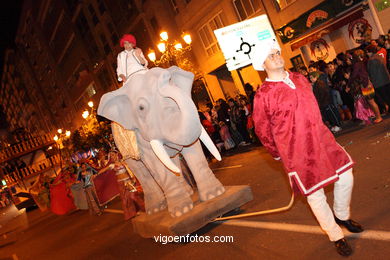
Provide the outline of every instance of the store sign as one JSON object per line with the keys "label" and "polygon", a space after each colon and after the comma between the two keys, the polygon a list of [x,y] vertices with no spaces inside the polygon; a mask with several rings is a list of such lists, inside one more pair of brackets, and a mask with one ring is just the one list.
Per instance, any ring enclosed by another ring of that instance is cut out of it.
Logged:
{"label": "store sign", "polygon": [[317,61],[318,60],[326,60],[329,56],[329,48],[330,48],[326,41],[324,39],[320,38],[310,44],[311,55],[315,57]]}
{"label": "store sign", "polygon": [[328,0],[324,1],[313,8],[304,13],[296,19],[290,22],[284,26],[276,30],[282,42],[285,43],[295,39],[308,32],[308,30],[315,28],[334,18],[338,18],[343,12],[349,9],[353,6],[363,1],[364,0],[347,0],[343,1],[337,0]]}
{"label": "store sign", "polygon": [[276,38],[271,25],[266,15],[262,15],[257,17],[222,28],[215,30],[214,33],[223,52],[228,70],[231,71],[251,64],[251,56],[253,53],[253,47],[257,44],[265,40],[276,39]]}
{"label": "store sign", "polygon": [[306,22],[306,26],[309,28],[313,27],[312,26],[316,21],[317,20],[327,20],[327,19],[329,15],[326,11],[320,10],[315,10],[309,15]]}
{"label": "store sign", "polygon": [[353,40],[358,44],[362,44],[366,39],[370,40],[371,38],[372,31],[372,27],[366,19],[362,18],[360,18],[350,23],[348,27],[349,37]]}

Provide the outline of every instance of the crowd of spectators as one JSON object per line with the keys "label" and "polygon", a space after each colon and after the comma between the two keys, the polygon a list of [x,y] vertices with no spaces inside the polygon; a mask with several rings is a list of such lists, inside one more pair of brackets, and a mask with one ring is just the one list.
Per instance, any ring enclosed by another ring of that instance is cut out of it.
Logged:
{"label": "crowd of spectators", "polygon": [[314,94],[317,100],[324,121],[334,133],[340,131],[344,121],[353,120],[361,120],[361,124],[365,125],[382,122],[382,116],[388,113],[390,102],[390,94],[389,55],[387,54],[390,49],[390,40],[387,36],[381,35],[377,40],[373,40],[368,44],[363,44],[358,48],[341,53],[339,53],[333,61],[327,63],[322,60],[315,62],[311,62],[308,68],[302,66],[298,71],[309,79],[312,84]]}
{"label": "crowd of spectators", "polygon": [[246,95],[238,95],[234,98],[230,97],[226,100],[222,99],[217,100],[215,105],[208,103],[206,111],[202,112],[199,112],[200,119],[202,124],[220,151],[226,151],[241,146],[245,146],[259,142],[254,132],[254,128],[252,116],[253,100],[255,93],[252,85],[246,82],[245,87]]}

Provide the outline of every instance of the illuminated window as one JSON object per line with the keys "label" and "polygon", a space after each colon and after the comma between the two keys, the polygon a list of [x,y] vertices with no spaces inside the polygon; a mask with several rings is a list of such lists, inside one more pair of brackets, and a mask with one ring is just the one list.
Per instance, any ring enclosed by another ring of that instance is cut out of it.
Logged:
{"label": "illuminated window", "polygon": [[87,93],[88,97],[91,97],[96,94],[96,90],[95,89],[94,83],[91,83],[87,88],[85,92]]}
{"label": "illuminated window", "polygon": [[234,5],[238,16],[241,21],[247,19],[247,18],[252,16],[261,9],[261,6],[259,0],[233,0],[233,5]]}
{"label": "illuminated window", "polygon": [[276,5],[279,10],[281,10],[285,8],[297,0],[274,0]]}
{"label": "illuminated window", "polygon": [[198,33],[200,37],[204,47],[208,55],[208,56],[212,56],[220,50],[218,43],[214,34],[213,31],[224,26],[223,22],[221,18],[221,13],[217,15],[199,29]]}

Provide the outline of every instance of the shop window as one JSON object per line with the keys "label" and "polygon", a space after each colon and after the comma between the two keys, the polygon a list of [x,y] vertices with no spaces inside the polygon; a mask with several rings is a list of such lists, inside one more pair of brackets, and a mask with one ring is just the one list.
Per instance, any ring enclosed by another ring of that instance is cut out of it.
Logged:
{"label": "shop window", "polygon": [[290,60],[292,64],[296,71],[298,71],[300,68],[305,66],[302,56],[299,53],[299,55],[292,57]]}
{"label": "shop window", "polygon": [[274,2],[278,10],[281,10],[285,8],[297,0],[274,0]]}
{"label": "shop window", "polygon": [[233,0],[233,4],[237,13],[238,16],[241,21],[246,19],[252,16],[261,9],[261,6],[259,0]]}
{"label": "shop window", "polygon": [[221,13],[217,15],[199,29],[198,33],[200,37],[206,52],[208,56],[212,56],[220,50],[217,40],[213,32],[215,30],[224,26],[223,22],[221,18]]}

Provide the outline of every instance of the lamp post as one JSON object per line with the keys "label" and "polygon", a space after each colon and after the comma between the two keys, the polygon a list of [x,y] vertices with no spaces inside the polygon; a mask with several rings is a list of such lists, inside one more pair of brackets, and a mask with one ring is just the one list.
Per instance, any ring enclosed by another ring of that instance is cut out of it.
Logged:
{"label": "lamp post", "polygon": [[182,43],[176,40],[172,41],[174,42],[169,41],[168,32],[164,31],[160,33],[160,41],[157,45],[158,50],[161,52],[161,56],[158,60],[154,50],[150,49],[147,56],[156,66],[160,66],[162,64],[167,64],[170,66],[177,65],[176,57],[179,57],[191,49],[191,44],[192,40],[190,34],[183,34],[182,37],[185,43],[184,48]]}
{"label": "lamp post", "polygon": [[89,101],[87,104],[90,109],[88,109],[88,108],[83,111],[82,116],[85,119],[89,118],[91,115],[91,119],[92,118],[96,117],[96,113],[95,113],[96,111],[94,109],[94,105],[93,101]]}
{"label": "lamp post", "polygon": [[57,144],[60,156],[60,169],[62,169],[62,156],[61,149],[64,147],[63,142],[65,140],[69,138],[71,134],[71,131],[67,130],[66,129],[65,134],[61,128],[57,130],[58,135],[56,134],[53,139],[56,143]]}
{"label": "lamp post", "polygon": [[104,123],[101,122],[98,117],[96,109],[94,107],[94,103],[91,101],[88,102],[88,106],[82,113],[82,117],[86,120],[82,123],[81,128],[82,137],[88,139],[88,137],[92,136],[96,136],[98,134],[102,131],[104,131]]}

